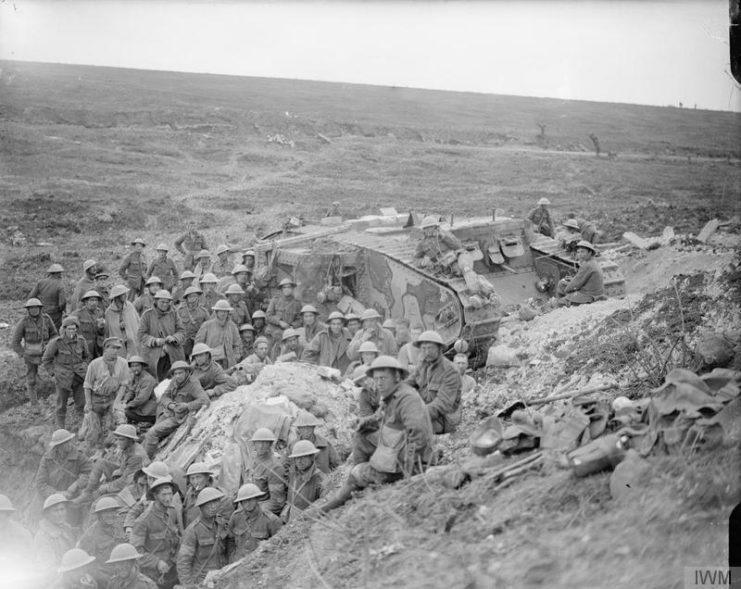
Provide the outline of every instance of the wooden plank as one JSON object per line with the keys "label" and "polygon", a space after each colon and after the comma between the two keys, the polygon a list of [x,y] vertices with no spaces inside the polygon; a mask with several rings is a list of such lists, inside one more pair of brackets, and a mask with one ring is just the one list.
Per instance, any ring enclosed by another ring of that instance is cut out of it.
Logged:
{"label": "wooden plank", "polygon": [[709,238],[716,232],[720,224],[718,218],[708,221],[700,232],[697,237],[697,241],[699,241],[702,243],[706,243]]}

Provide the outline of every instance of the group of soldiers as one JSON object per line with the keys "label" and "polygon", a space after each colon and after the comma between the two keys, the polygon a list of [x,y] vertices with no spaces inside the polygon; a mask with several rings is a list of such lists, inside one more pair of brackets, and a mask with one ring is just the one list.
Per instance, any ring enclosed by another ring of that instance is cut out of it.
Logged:
{"label": "group of soldiers", "polygon": [[[247,251],[232,265],[230,248],[219,245],[217,263],[203,253],[205,239],[192,228],[176,244],[192,267],[179,272],[161,243],[157,258],[148,267],[142,257],[146,242],[136,239],[119,272],[123,283],[102,289],[102,271],[92,259],[83,263],[83,274],[70,300],[64,294],[61,266],[53,264],[25,304],[26,314],[13,329],[13,348],[26,364],[28,400],[37,408],[38,367],[55,379],[57,428],[39,466],[35,485],[43,505],[41,522],[34,539],[15,525],[5,544],[34,554],[40,570],[61,587],[165,587],[198,585],[209,572],[245,556],[301,512],[314,517],[344,504],[358,488],[390,482],[420,472],[435,461],[434,436],[454,431],[460,420],[461,395],[475,387],[465,353],[450,361],[443,354],[445,346],[439,334],[408,322],[385,319],[373,307],[352,315],[333,310],[323,317],[316,307],[296,299],[294,280],[283,278],[274,297],[255,278],[255,252]],[[361,389],[351,456],[353,466],[344,486],[320,506],[315,502],[326,493],[325,476],[342,462],[333,445],[314,430],[322,423],[306,411],[297,416],[291,440],[280,440],[271,429],[257,428],[251,439],[255,459],[235,496],[219,488],[208,465],[196,461],[183,474],[153,460],[161,443],[215,398],[251,381],[265,364],[300,361],[336,369]],[[84,423],[77,436],[65,428],[70,397]],[[0,516],[9,519],[14,507],[0,495]]]}

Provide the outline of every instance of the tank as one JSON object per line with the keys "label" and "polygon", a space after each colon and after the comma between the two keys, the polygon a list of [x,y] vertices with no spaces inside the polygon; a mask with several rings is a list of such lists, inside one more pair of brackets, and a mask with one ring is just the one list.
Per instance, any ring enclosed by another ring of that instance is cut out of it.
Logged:
{"label": "tank", "polygon": [[[267,235],[255,244],[257,276],[263,285],[274,287],[283,277],[291,277],[297,284],[296,296],[303,302],[315,304],[323,317],[333,310],[358,313],[367,308],[374,308],[386,319],[403,320],[439,332],[450,352],[457,340],[466,340],[473,365],[483,364],[489,347],[495,338],[503,313],[533,298],[545,298],[551,295],[559,279],[574,274],[578,267],[573,255],[560,246],[558,241],[531,231],[529,221],[501,216],[442,220],[440,229],[451,233],[462,242],[464,256],[451,254],[448,267],[420,267],[415,251],[423,236],[419,217],[413,213],[399,214],[393,209],[383,209],[384,214],[346,220],[339,217],[329,217],[315,223],[292,219],[280,230]],[[624,280],[616,264],[602,260],[608,296],[624,295]]]}

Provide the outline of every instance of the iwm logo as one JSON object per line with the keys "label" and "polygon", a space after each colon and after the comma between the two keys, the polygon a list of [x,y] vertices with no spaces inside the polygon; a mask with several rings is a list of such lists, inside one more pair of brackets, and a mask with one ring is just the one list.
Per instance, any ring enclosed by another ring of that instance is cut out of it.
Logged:
{"label": "iwm logo", "polygon": [[741,568],[717,567],[685,567],[685,578],[684,589],[688,589],[741,588]]}

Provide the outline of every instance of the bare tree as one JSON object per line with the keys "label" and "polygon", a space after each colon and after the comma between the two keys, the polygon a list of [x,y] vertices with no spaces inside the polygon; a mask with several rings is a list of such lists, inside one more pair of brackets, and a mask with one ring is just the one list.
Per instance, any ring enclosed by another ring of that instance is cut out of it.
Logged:
{"label": "bare tree", "polygon": [[593,143],[596,155],[597,156],[599,157],[601,150],[599,140],[597,136],[593,133],[589,135],[589,137],[592,142]]}
{"label": "bare tree", "polygon": [[541,123],[536,123],[540,130],[540,132],[538,136],[537,135],[538,139],[544,140],[546,135],[546,132],[547,124]]}

